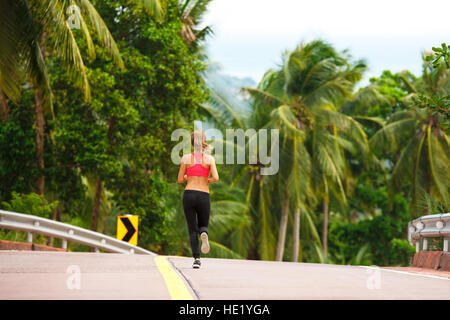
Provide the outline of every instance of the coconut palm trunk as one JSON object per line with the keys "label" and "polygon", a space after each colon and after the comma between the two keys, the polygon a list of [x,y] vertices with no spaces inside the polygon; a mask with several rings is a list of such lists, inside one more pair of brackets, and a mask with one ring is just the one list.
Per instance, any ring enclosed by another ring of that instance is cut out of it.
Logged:
{"label": "coconut palm trunk", "polygon": [[299,245],[300,241],[300,208],[298,207],[295,209],[294,216],[293,238],[293,248],[292,261],[294,262],[298,262]]}
{"label": "coconut palm trunk", "polygon": [[43,107],[42,102],[42,93],[39,88],[35,90],[35,101],[36,123],[36,149],[37,163],[39,171],[39,176],[36,183],[36,193],[40,195],[44,195],[45,181],[45,176],[43,170],[45,169],[44,154],[44,132],[45,128]]}
{"label": "coconut palm trunk", "polygon": [[288,220],[289,204],[289,193],[287,188],[286,187],[285,194],[285,195],[283,203],[282,214],[280,222],[279,233],[278,244],[276,254],[276,261],[282,261],[284,250],[286,234],[287,224]]}
{"label": "coconut palm trunk", "polygon": [[323,250],[324,255],[327,256],[327,248],[328,228],[328,222],[329,206],[328,187],[326,178],[324,176],[324,193],[323,214],[323,232],[322,236]]}
{"label": "coconut palm trunk", "polygon": [[91,230],[96,231],[97,231],[99,217],[100,203],[101,196],[103,187],[103,183],[102,179],[98,179],[95,190],[94,200],[92,213]]}
{"label": "coconut palm trunk", "polygon": [[[93,206],[91,224],[91,230],[96,232],[97,231],[99,218],[100,206],[101,195],[103,190],[103,183],[102,179],[99,178],[97,181],[95,190]],[[95,250],[95,248],[91,247],[90,252],[96,251]]]}
{"label": "coconut palm trunk", "polygon": [[6,99],[6,97],[0,87],[0,104],[1,112],[0,119],[4,121],[8,121],[9,119],[9,108],[8,103]]}

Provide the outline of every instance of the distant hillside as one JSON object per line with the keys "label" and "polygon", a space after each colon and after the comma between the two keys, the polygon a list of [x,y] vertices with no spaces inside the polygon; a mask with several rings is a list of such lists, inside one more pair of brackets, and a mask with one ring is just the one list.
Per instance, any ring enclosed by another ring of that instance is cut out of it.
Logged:
{"label": "distant hillside", "polygon": [[256,87],[257,83],[253,79],[249,77],[242,78],[234,76],[224,74],[215,66],[210,66],[204,74],[204,78],[208,87],[215,90],[216,92],[220,92],[224,97],[238,109],[242,111],[248,111],[249,95],[242,91],[241,88],[246,87]]}
{"label": "distant hillside", "polygon": [[225,85],[229,88],[230,92],[234,93],[235,94],[241,99],[248,99],[248,97],[241,92],[241,88],[244,87],[256,87],[257,83],[251,78],[250,77],[240,78],[239,77],[222,74],[219,75],[222,79]]}

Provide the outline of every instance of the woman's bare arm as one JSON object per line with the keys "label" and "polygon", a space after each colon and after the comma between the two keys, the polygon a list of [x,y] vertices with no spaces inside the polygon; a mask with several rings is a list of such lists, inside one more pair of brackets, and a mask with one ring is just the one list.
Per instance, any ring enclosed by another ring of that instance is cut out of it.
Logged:
{"label": "woman's bare arm", "polygon": [[210,167],[212,177],[208,179],[208,183],[217,183],[215,182],[219,181],[219,177],[218,172],[216,166],[215,160],[212,156],[211,158],[211,162]]}
{"label": "woman's bare arm", "polygon": [[184,155],[181,161],[180,167],[177,180],[178,180],[178,183],[183,183],[187,180],[186,171],[187,166],[184,160],[186,160],[185,159]]}

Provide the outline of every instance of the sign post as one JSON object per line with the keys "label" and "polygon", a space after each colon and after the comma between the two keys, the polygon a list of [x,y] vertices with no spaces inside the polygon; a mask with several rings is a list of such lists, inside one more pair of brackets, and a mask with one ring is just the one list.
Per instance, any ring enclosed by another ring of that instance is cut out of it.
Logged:
{"label": "sign post", "polygon": [[137,245],[138,225],[138,216],[128,215],[124,216],[117,216],[117,239],[127,242],[133,245]]}

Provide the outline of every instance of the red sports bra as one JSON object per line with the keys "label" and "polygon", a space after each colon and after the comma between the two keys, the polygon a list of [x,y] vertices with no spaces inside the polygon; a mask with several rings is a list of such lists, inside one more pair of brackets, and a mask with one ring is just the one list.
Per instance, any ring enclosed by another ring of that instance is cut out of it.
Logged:
{"label": "red sports bra", "polygon": [[211,170],[206,168],[200,163],[202,163],[203,153],[201,155],[193,153],[195,160],[195,164],[192,166],[187,168],[186,171],[187,177],[194,176],[200,176],[209,177],[210,171]]}

